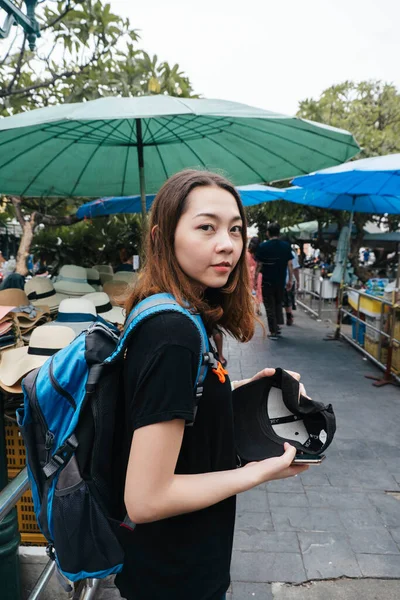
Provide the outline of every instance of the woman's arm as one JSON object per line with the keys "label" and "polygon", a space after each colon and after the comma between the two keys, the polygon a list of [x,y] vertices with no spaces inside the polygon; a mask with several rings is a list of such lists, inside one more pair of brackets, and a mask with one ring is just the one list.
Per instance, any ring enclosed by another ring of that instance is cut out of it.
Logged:
{"label": "woman's arm", "polygon": [[175,475],[175,469],[182,442],[185,424],[182,419],[176,419],[171,421],[153,424],[137,429],[133,436],[125,486],[125,504],[130,519],[137,524],[155,521],[166,518],[203,509],[219,502],[233,495],[250,489],[266,481],[290,477],[307,469],[299,466],[290,466],[297,450],[285,443],[285,453],[280,457],[272,458],[255,463],[251,463],[240,469],[191,475]]}

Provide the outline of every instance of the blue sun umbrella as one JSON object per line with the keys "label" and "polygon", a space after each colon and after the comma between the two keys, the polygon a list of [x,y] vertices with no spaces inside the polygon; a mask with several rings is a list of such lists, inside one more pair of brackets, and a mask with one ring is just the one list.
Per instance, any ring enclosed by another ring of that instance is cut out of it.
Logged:
{"label": "blue sun umbrella", "polygon": [[[76,214],[79,219],[88,218],[90,219],[95,217],[126,213],[132,214],[141,212],[141,195],[133,195],[135,196],[101,198],[87,203],[80,206]],[[251,185],[239,186],[236,188],[239,192],[244,206],[251,206],[279,199],[282,192],[277,188],[255,184]],[[146,209],[149,211],[156,194],[148,194],[146,197]]]}

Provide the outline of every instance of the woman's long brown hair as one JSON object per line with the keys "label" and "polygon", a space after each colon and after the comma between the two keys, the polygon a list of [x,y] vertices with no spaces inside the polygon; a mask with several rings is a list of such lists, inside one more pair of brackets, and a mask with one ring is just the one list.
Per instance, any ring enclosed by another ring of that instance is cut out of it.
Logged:
{"label": "woman's long brown hair", "polygon": [[[197,170],[184,170],[170,177],[164,184],[156,196],[152,206],[150,221],[145,243],[145,263],[140,276],[126,304],[127,313],[144,298],[157,293],[171,293],[182,307],[187,301],[193,309],[200,313],[209,334],[215,327],[222,327],[235,338],[243,343],[253,338],[255,319],[246,256],[247,220],[239,194],[228,180],[215,173]],[[243,246],[240,258],[224,287],[216,289],[208,288],[204,293],[199,295],[188,277],[181,268],[175,256],[174,245],[175,232],[180,218],[187,208],[187,196],[195,187],[218,187],[230,192],[235,199],[243,222],[242,236]]]}

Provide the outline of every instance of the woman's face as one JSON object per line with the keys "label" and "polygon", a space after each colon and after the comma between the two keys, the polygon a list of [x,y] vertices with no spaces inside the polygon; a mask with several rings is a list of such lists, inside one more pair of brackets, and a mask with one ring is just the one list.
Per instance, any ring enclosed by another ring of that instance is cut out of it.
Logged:
{"label": "woman's face", "polygon": [[227,282],[240,257],[243,248],[242,231],[243,224],[235,198],[231,193],[218,187],[207,186],[194,188],[188,196],[186,210],[182,215],[178,223],[175,233],[175,254],[179,264],[186,275],[202,289],[223,287]]}

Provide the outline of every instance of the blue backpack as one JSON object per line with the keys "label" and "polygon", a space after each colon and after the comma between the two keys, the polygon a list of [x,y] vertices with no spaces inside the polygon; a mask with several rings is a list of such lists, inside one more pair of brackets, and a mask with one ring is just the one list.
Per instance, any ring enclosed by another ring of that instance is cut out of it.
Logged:
{"label": "blue backpack", "polygon": [[60,572],[72,582],[88,577],[101,578],[121,571],[124,558],[120,535],[126,525],[123,501],[125,474],[121,465],[124,418],[124,397],[122,385],[123,360],[128,341],[139,324],[158,313],[172,311],[187,315],[199,330],[200,359],[194,393],[195,413],[203,391],[203,385],[209,365],[216,367],[214,355],[209,349],[208,337],[200,316],[180,306],[170,294],[156,294],[142,301],[131,312],[121,335],[103,323],[97,322],[81,334],[69,345],[50,357],[42,367],[29,373],[23,380],[24,406],[18,410],[18,420],[26,447],[28,471],[37,521],[49,544],[48,553],[55,560]]}

